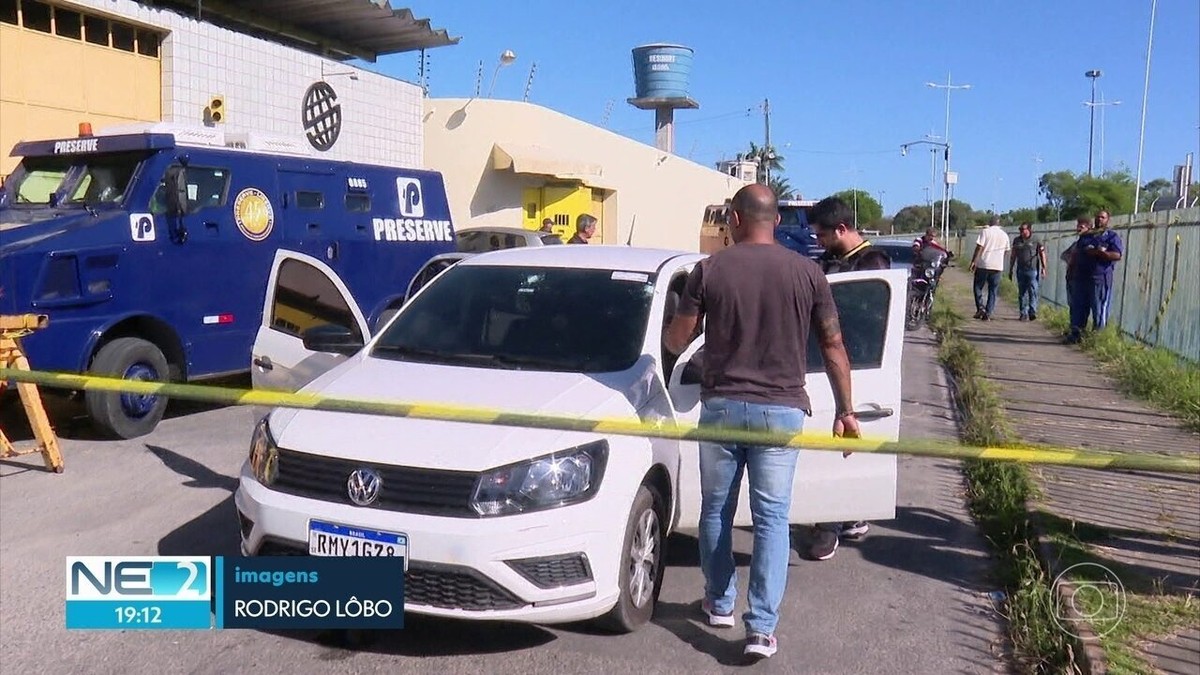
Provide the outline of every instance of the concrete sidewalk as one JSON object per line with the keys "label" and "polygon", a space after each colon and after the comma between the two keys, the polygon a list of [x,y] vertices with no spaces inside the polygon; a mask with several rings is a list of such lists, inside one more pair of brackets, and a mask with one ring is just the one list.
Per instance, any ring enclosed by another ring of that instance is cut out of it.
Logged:
{"label": "concrete sidewalk", "polygon": [[[1101,372],[1097,362],[1078,348],[1061,344],[1060,338],[1039,322],[1019,322],[1016,307],[1000,298],[994,318],[988,322],[971,319],[975,311],[969,275],[954,268],[946,273],[944,289],[956,310],[966,318],[962,334],[980,351],[992,382],[1003,400],[1014,432],[1022,441],[1078,448],[1104,448],[1129,452],[1200,455],[1200,435],[1183,429],[1175,418],[1121,394],[1114,381]],[[1114,568],[1129,592],[1150,593],[1160,584],[1164,593],[1197,595],[1200,584],[1200,476],[1137,472],[1108,472],[1060,467],[1037,467],[1031,472],[1042,493],[1035,508],[1079,526],[1097,527],[1101,538],[1089,542],[1096,561]],[[1164,673],[1200,673],[1200,626],[1192,626],[1173,636],[1148,638],[1141,646],[1149,661]]]}

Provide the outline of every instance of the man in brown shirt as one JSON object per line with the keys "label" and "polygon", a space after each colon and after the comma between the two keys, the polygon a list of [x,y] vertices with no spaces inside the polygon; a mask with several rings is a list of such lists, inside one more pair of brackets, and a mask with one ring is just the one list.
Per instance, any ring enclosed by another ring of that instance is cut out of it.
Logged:
{"label": "man in brown shirt", "polygon": [[[859,429],[851,404],[850,368],[829,283],[815,262],[777,244],[773,232],[780,219],[776,196],[767,186],[756,184],[739,189],[730,205],[729,228],[734,244],[701,261],[692,272],[665,340],[668,351],[683,352],[704,316],[704,345],[700,424],[790,434],[800,433],[812,407],[805,386],[805,366],[810,327],[815,327],[837,407],[833,430],[835,436],[858,437]],[[755,540],[748,589],[749,610],[742,616],[747,632],[744,654],[755,659],[769,657],[778,649],[774,634],[786,584],[790,552],[789,517],[797,449],[701,442],[699,459],[702,495],[700,522],[700,563],[706,580],[702,607],[711,626],[732,627],[736,593],[736,577],[731,545],[732,520],[737,505],[742,472],[748,473]]]}

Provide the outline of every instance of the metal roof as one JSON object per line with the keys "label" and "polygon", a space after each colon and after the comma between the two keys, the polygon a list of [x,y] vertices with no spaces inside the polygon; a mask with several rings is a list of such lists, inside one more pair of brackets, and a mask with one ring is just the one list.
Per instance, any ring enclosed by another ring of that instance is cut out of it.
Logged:
{"label": "metal roof", "polygon": [[388,0],[153,0],[146,3],[179,9],[190,17],[338,60],[361,59],[374,63],[378,56],[458,44],[460,37],[450,37],[445,29],[432,29],[429,19],[416,19],[409,8],[392,9]]}

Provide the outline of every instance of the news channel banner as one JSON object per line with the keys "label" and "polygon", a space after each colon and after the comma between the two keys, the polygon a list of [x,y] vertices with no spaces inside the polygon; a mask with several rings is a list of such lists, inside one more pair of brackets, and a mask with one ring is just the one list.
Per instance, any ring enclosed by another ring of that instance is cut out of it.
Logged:
{"label": "news channel banner", "polygon": [[66,558],[66,629],[169,630],[258,629],[403,629],[405,557],[324,557],[314,556],[240,557],[206,556],[82,556]]}

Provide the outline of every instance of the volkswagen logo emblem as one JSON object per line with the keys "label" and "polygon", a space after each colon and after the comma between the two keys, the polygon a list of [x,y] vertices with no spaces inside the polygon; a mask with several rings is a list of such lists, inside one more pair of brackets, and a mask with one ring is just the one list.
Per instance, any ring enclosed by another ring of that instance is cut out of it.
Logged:
{"label": "volkswagen logo emblem", "polygon": [[347,481],[347,492],[351,501],[358,506],[369,506],[377,500],[382,486],[382,479],[378,472],[368,468],[358,468],[350,474]]}

